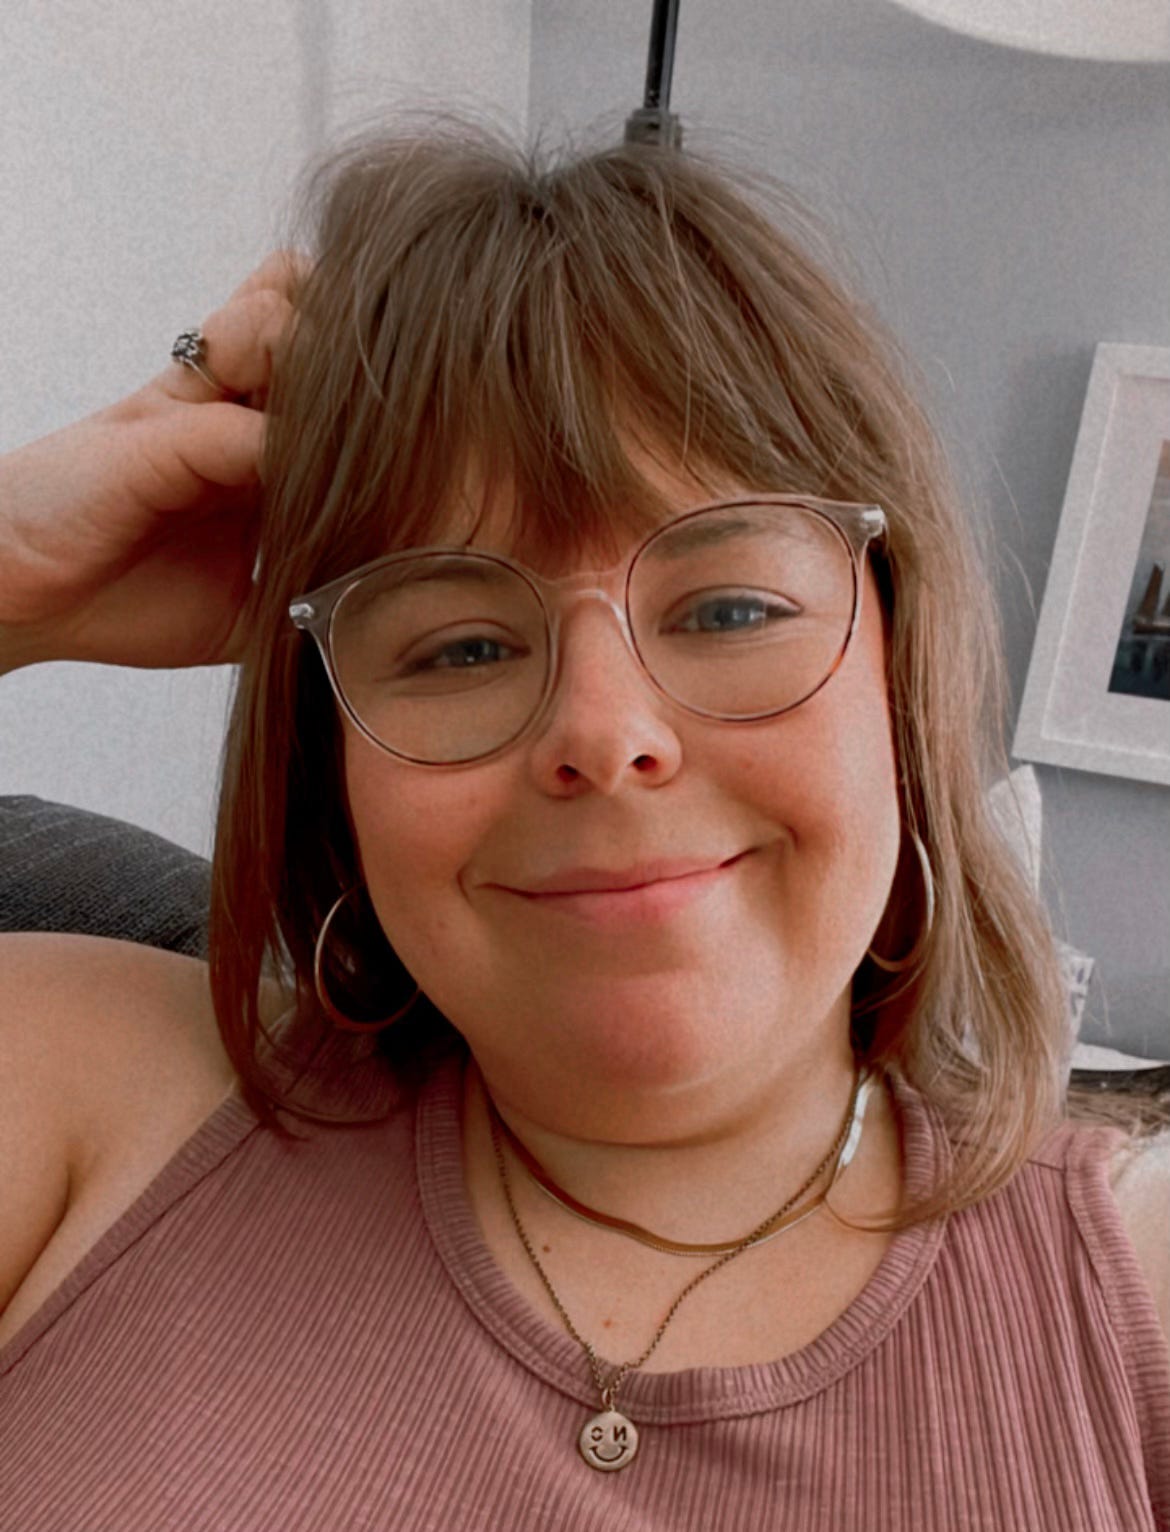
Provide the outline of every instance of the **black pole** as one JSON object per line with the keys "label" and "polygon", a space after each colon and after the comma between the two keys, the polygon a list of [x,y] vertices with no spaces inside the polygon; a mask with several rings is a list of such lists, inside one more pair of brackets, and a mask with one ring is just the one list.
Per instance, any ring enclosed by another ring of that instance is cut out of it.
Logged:
{"label": "black pole", "polygon": [[649,42],[644,100],[643,106],[630,114],[625,125],[625,143],[651,143],[673,148],[682,148],[682,127],[679,118],[669,111],[679,0],[654,0]]}

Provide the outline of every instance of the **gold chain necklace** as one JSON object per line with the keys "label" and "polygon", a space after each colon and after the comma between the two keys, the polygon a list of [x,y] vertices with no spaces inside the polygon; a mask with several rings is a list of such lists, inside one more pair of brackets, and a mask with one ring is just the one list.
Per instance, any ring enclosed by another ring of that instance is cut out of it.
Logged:
{"label": "gold chain necklace", "polygon": [[[502,1190],[521,1244],[571,1337],[583,1348],[603,1409],[586,1421],[578,1437],[578,1449],[589,1466],[608,1473],[626,1467],[639,1448],[636,1424],[616,1409],[617,1394],[626,1377],[649,1359],[685,1298],[701,1283],[747,1249],[784,1230],[773,1228],[778,1219],[796,1204],[834,1154],[833,1150],[800,1190],[780,1209],[691,1280],[675,1298],[647,1347],[637,1359],[620,1364],[606,1381],[593,1346],[578,1333],[538,1258],[521,1221],[513,1198],[500,1129],[507,1130],[485,1089],[489,1109],[489,1124]],[[823,1203],[847,1160],[856,1151],[872,1077],[870,1070],[860,1071],[836,1145],[842,1146],[829,1185],[796,1217],[783,1226],[785,1230],[794,1227]]]}

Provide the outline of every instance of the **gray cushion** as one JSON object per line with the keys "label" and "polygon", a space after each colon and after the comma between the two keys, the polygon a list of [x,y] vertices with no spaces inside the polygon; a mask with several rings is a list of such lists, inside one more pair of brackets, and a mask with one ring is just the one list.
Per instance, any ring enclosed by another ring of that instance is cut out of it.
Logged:
{"label": "gray cushion", "polygon": [[114,937],[206,957],[206,923],[210,884],[210,862],[144,829],[113,818],[29,796],[0,796],[0,931],[58,931]]}

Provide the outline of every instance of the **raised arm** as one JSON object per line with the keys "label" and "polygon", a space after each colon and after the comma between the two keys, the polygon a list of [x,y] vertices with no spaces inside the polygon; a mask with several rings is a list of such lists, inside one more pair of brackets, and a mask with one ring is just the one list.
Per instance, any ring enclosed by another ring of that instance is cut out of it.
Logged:
{"label": "raised arm", "polygon": [[[241,616],[255,563],[264,414],[275,348],[289,319],[302,258],[280,252],[270,257],[203,326],[209,366],[224,390],[175,362],[129,398],[0,458],[0,671],[45,660],[76,659],[151,668],[230,663],[242,648]],[[0,934],[0,1344],[11,1337],[93,1242],[228,1091],[234,1078],[215,1025],[203,962],[128,942],[79,935]]]}
{"label": "raised arm", "polygon": [[304,256],[282,251],[273,253],[202,326],[208,362],[224,391],[176,361],[126,399],[0,458],[0,671],[44,660],[71,659],[156,668],[230,663],[241,651],[240,617],[255,562],[260,459],[273,353],[290,318],[294,287],[306,264]]}

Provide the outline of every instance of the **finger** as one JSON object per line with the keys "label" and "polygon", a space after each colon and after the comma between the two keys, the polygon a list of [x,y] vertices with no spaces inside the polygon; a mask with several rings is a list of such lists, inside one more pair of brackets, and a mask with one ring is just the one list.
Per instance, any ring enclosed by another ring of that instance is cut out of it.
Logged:
{"label": "finger", "polygon": [[204,341],[205,367],[220,386],[219,388],[189,366],[175,362],[154,380],[168,398],[188,402],[205,402],[226,396],[248,396],[268,388],[271,378],[273,353],[294,312],[290,299],[272,287],[258,287],[233,299],[210,315],[201,328]]}
{"label": "finger", "polygon": [[185,462],[205,481],[227,487],[238,487],[258,482],[266,423],[263,414],[229,404],[220,404],[189,414],[180,454]]}
{"label": "finger", "polygon": [[259,483],[259,468],[266,422],[262,413],[228,403],[212,403],[203,408],[155,417],[148,427],[141,450],[156,467],[157,494],[145,493],[159,511],[179,511],[196,502],[205,492],[208,483],[231,489]]}
{"label": "finger", "polygon": [[[201,328],[205,354],[199,368],[178,361],[158,380],[167,396],[193,403],[229,395],[249,394],[266,388],[271,369],[272,321],[265,323],[266,315],[278,314],[275,324],[277,335],[287,321],[298,287],[312,269],[314,261],[306,252],[284,247],[270,253]],[[239,323],[240,315],[251,316],[252,340],[267,344],[267,356],[255,356]],[[212,332],[216,333],[215,363],[211,356]],[[261,382],[245,381],[259,374]]]}

